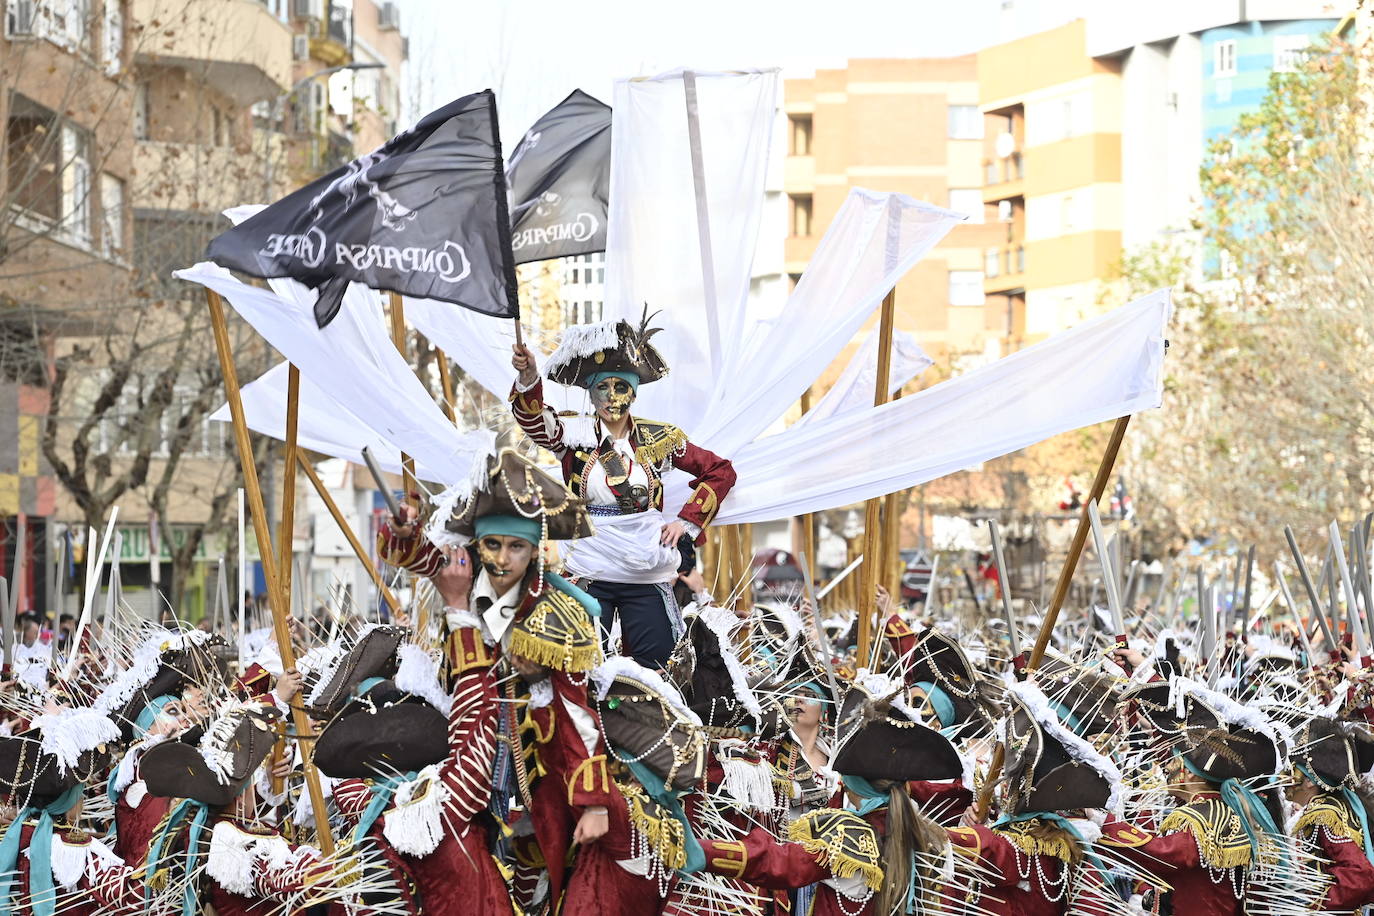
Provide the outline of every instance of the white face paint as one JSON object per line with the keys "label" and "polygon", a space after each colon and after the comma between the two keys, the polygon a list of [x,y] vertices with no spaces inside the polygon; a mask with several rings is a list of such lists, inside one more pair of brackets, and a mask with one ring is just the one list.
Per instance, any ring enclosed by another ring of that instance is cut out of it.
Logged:
{"label": "white face paint", "polygon": [[634,388],[626,380],[615,377],[609,377],[599,381],[590,390],[591,401],[598,417],[604,422],[618,422],[626,416],[635,398]]}

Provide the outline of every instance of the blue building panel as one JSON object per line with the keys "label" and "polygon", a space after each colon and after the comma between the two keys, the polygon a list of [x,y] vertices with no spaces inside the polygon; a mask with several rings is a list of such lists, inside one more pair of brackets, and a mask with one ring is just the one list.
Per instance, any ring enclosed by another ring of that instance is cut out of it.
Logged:
{"label": "blue building panel", "polygon": [[[1339,22],[1335,19],[1313,19],[1231,24],[1204,31],[1200,34],[1203,74],[1202,108],[1204,140],[1210,142],[1231,132],[1243,114],[1257,110],[1266,94],[1278,51],[1290,35],[1308,38],[1307,45],[1322,40]],[[1218,47],[1224,42],[1234,42],[1232,75],[1218,74]]]}

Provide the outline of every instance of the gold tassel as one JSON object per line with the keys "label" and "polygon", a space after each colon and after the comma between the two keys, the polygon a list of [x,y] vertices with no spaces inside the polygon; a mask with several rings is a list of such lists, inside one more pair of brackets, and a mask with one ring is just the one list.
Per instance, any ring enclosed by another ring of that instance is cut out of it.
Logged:
{"label": "gold tassel", "polygon": [[884,875],[881,865],[863,861],[845,852],[840,842],[815,837],[811,833],[811,822],[808,817],[792,822],[788,830],[788,839],[799,844],[808,852],[816,856],[819,865],[828,869],[838,878],[847,878],[861,874],[867,887],[876,892],[882,887]]}
{"label": "gold tassel", "polygon": [[1252,865],[1251,847],[1243,834],[1230,836],[1231,842],[1224,846],[1215,834],[1221,832],[1206,829],[1196,812],[1185,807],[1171,812],[1160,825],[1160,834],[1165,835],[1181,831],[1189,832],[1196,842],[1203,861],[1212,868],[1229,868]]}
{"label": "gold tassel", "polygon": [[601,650],[599,644],[593,643],[588,645],[576,647],[540,639],[524,629],[518,628],[511,631],[510,652],[538,664],[568,673],[578,673],[592,670],[601,662]]}
{"label": "gold tassel", "polygon": [[686,866],[685,831],[682,823],[655,805],[660,814],[656,816],[648,810],[648,800],[646,794],[637,786],[626,784],[618,784],[625,798],[631,823],[644,837],[657,858],[668,868],[679,869]]}

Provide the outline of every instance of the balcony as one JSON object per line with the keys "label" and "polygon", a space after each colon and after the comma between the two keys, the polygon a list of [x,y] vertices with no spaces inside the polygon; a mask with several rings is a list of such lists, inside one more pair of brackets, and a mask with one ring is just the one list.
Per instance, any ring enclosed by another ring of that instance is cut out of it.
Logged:
{"label": "balcony", "polygon": [[984,164],[984,202],[991,203],[1000,200],[1024,195],[1024,162],[1022,154],[1018,149],[1003,157],[987,160]]}
{"label": "balcony", "polygon": [[[216,213],[229,206],[274,199],[282,189],[277,187],[275,194],[266,190],[268,179],[265,139],[262,131],[255,131],[251,156],[232,146],[141,141],[136,144],[133,160],[132,203],[135,210],[163,210]],[[283,142],[281,135],[271,134],[272,159],[281,159]]]}
{"label": "balcony", "polygon": [[1026,257],[1024,243],[1016,243],[996,248],[987,249],[984,254],[984,293],[1003,293],[1023,287],[1025,282]]}
{"label": "balcony", "polygon": [[168,16],[163,0],[133,0],[132,20],[148,24],[139,40],[137,59],[140,64],[183,68],[244,106],[275,97],[291,86],[292,54],[291,30],[256,0],[181,0],[177,14]]}

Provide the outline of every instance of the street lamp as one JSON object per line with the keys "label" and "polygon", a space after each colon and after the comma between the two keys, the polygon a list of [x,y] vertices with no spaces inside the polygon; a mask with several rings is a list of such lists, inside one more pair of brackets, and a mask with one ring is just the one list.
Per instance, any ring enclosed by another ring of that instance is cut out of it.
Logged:
{"label": "street lamp", "polygon": [[286,92],[277,97],[272,103],[268,112],[268,128],[265,132],[265,174],[264,203],[271,199],[274,174],[274,165],[270,143],[270,135],[276,124],[283,105],[294,95],[312,81],[330,76],[340,71],[355,71],[377,69],[384,69],[386,64],[379,62],[350,62],[317,71],[306,76],[297,82]]}

